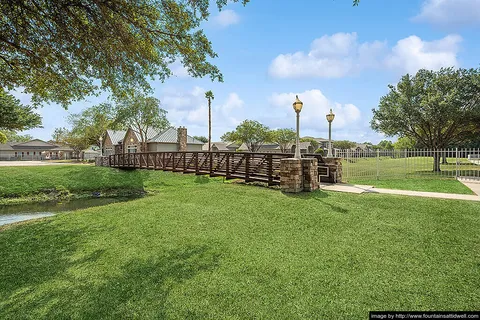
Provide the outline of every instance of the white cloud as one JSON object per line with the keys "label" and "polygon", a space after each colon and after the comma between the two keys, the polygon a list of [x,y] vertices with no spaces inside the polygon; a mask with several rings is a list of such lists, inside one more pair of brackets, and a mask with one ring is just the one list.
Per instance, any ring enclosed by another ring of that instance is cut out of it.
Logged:
{"label": "white cloud", "polygon": [[[325,97],[321,91],[317,89],[313,89],[298,94],[300,99],[304,104],[303,108],[300,114],[301,120],[300,126],[302,135],[305,135],[304,132],[316,132],[318,135],[328,129],[328,123],[325,117],[331,109],[336,116],[334,122],[334,128],[339,129],[348,130],[359,125],[361,118],[361,112],[354,104],[342,104],[331,101]],[[295,116],[292,105],[295,100],[295,93],[273,93],[269,99],[270,105],[277,109],[271,114],[276,114],[274,125],[277,127],[293,127],[294,123],[293,121]]]}
{"label": "white cloud", "polygon": [[385,60],[385,65],[390,68],[401,70],[403,72],[414,73],[422,68],[434,70],[438,70],[442,67],[458,67],[457,54],[459,50],[459,45],[462,39],[459,35],[449,35],[444,38],[439,40],[429,42],[423,40],[416,36],[411,36],[401,40],[393,47],[391,52]]}
{"label": "white cloud", "polygon": [[[188,133],[192,135],[206,135],[208,128],[208,105],[205,96],[206,89],[197,86],[188,91],[178,90],[178,88],[165,88],[161,97],[162,107],[168,111],[167,117],[174,126],[185,126],[193,131]],[[228,94],[225,100],[214,99],[212,102],[212,131],[215,136],[220,136],[227,131],[231,130],[240,123],[240,119],[243,120],[244,106],[244,102],[237,93],[233,92]]]}
{"label": "white cloud", "polygon": [[217,15],[213,18],[213,22],[217,25],[221,26],[222,27],[228,27],[228,26],[236,24],[240,22],[240,17],[235,11],[228,9],[224,10],[223,10]]}
{"label": "white cloud", "polygon": [[469,25],[480,25],[480,0],[427,0],[423,3],[421,13],[412,19],[413,21],[422,22],[427,22],[436,25],[446,27],[459,27]]}
{"label": "white cloud", "polygon": [[180,61],[175,61],[174,63],[170,64],[170,66],[169,67],[172,72],[174,77],[182,78],[186,78],[190,77],[190,76],[187,69],[182,65]]}
{"label": "white cloud", "polygon": [[356,33],[337,33],[331,36],[326,35],[314,40],[311,45],[310,51],[306,53],[300,51],[292,54],[282,54],[276,57],[270,66],[269,72],[271,76],[278,78],[297,78],[310,77],[333,78],[340,78],[359,71],[368,66],[374,66],[375,58],[383,52],[386,47],[386,43],[378,41],[359,44]]}
{"label": "white cloud", "polygon": [[365,69],[370,69],[385,67],[403,72],[415,72],[421,68],[436,69],[446,66],[458,66],[457,55],[462,38],[457,35],[449,35],[442,39],[431,41],[425,41],[415,35],[398,41],[394,47],[389,49],[386,42],[377,41],[360,43],[358,42],[356,33],[338,33],[331,36],[326,35],[313,41],[309,52],[305,53],[300,51],[292,54],[281,54],[272,61],[269,70],[270,75],[276,78],[339,78],[355,74]]}

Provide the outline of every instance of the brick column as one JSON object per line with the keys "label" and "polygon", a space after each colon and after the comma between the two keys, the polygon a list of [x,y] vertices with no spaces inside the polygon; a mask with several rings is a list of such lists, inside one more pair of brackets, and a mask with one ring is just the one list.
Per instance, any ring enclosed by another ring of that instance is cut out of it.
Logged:
{"label": "brick column", "polygon": [[292,158],[281,159],[280,172],[280,184],[282,192],[291,193],[297,193],[302,191],[303,189],[302,163],[300,159]]}
{"label": "brick column", "polygon": [[329,177],[321,177],[321,181],[323,182],[336,183],[341,183],[342,181],[342,167],[341,158],[331,158],[323,157],[326,166],[328,166],[329,170]]}
{"label": "brick column", "polygon": [[317,190],[319,188],[318,173],[318,160],[315,158],[303,158],[302,160],[301,158],[303,170],[303,191],[309,192]]}
{"label": "brick column", "polygon": [[179,127],[177,130],[177,135],[178,151],[183,152],[187,151],[187,128],[183,127]]}

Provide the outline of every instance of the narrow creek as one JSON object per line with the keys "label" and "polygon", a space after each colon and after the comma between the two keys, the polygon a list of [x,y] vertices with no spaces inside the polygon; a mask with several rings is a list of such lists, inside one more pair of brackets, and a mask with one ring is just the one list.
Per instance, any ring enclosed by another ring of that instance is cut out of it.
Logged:
{"label": "narrow creek", "polygon": [[28,220],[52,216],[59,212],[66,212],[93,207],[106,205],[112,203],[129,201],[141,198],[141,196],[132,196],[128,197],[97,198],[81,199],[59,202],[54,201],[38,203],[34,203],[15,205],[0,206],[0,226]]}

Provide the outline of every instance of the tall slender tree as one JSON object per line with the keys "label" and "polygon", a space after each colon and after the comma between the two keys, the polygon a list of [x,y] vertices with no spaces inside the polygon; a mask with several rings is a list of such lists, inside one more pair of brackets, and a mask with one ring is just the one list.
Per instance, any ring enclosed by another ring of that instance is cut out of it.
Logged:
{"label": "tall slender tree", "polygon": [[210,153],[211,149],[211,100],[214,100],[214,96],[212,91],[210,90],[205,93],[205,96],[208,101],[209,119],[208,128],[209,133],[208,134],[208,150]]}

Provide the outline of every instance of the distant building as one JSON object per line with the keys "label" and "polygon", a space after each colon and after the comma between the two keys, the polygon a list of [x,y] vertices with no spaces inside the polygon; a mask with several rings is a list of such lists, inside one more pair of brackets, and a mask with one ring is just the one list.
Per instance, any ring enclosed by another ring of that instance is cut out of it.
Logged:
{"label": "distant building", "polygon": [[71,159],[73,155],[73,150],[69,147],[56,144],[38,139],[34,139],[26,142],[8,142],[5,144],[0,144],[0,160],[43,160],[66,159]]}
{"label": "distant building", "polygon": [[[147,152],[164,152],[187,151],[202,151],[203,142],[193,138],[187,134],[187,129],[181,127],[177,129],[171,127],[161,130],[155,129],[153,128],[148,130],[146,136]],[[107,130],[104,135],[103,154],[107,156],[112,154],[131,153],[136,153],[140,152],[141,137],[139,133],[129,128],[127,131],[121,131]],[[182,149],[184,145],[185,150]]]}

